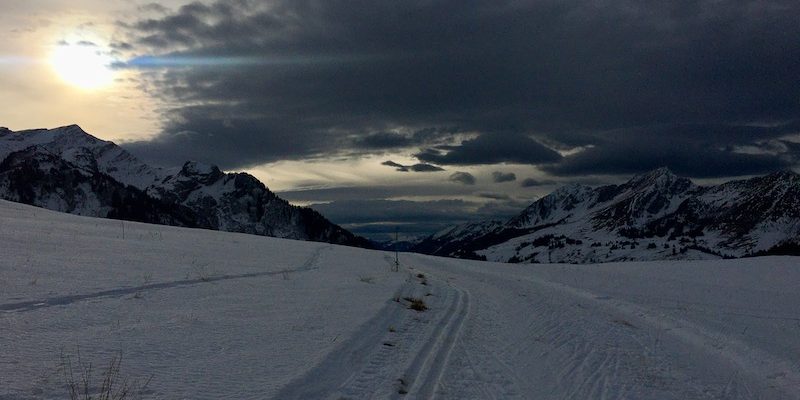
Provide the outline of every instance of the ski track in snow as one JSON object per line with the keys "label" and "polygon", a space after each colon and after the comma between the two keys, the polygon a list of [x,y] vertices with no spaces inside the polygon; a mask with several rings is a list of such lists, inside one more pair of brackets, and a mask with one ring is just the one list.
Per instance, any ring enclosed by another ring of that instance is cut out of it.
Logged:
{"label": "ski track in snow", "polygon": [[[617,264],[599,266],[509,265],[401,254],[401,273],[391,272],[394,255],[344,247],[195,230],[131,224],[130,230],[159,231],[158,240],[123,240],[113,235],[117,222],[70,216],[0,202],[0,245],[6,256],[0,260],[0,287],[8,288],[0,300],[0,399],[62,399],[64,386],[52,365],[60,349],[69,351],[79,344],[87,359],[103,364],[116,350],[126,350],[126,369],[133,377],[156,372],[149,395],[157,399],[532,399],[800,399],[800,305],[795,291],[800,278],[795,257],[701,263]],[[190,266],[207,264],[222,272],[180,279]],[[422,298],[429,308],[422,313],[410,309],[406,298]],[[147,273],[159,274],[156,283],[135,285],[137,275]],[[61,233],[42,235],[55,224],[63,224]],[[23,245],[34,242],[35,252]]]}
{"label": "ski track in snow", "polygon": [[[415,262],[438,271],[451,273],[454,282],[471,282],[479,289],[496,285],[500,291],[519,293],[519,300],[526,305],[530,319],[520,313],[520,319],[527,320],[524,336],[491,350],[482,345],[508,325],[495,323],[491,319],[479,321],[494,313],[480,312],[457,351],[456,361],[448,369],[449,374],[439,385],[440,392],[448,398],[512,398],[607,399],[628,398],[703,399],[757,398],[770,399],[800,399],[800,366],[797,360],[769,354],[728,335],[628,302],[532,276],[523,277],[502,276],[503,272],[464,270],[462,262],[417,256]],[[496,355],[509,359],[510,353],[518,353],[528,363],[545,363],[542,373],[551,375],[551,379],[536,379],[546,385],[531,388],[520,375],[521,367],[511,368]],[[480,298],[490,300],[491,291],[486,291]],[[476,365],[484,366],[484,371],[475,370]],[[518,389],[524,386],[524,397]]]}
{"label": "ski track in snow", "polygon": [[47,307],[68,305],[80,301],[109,297],[120,297],[135,294],[141,294],[148,291],[158,290],[205,284],[221,281],[279,275],[290,273],[304,272],[318,268],[316,264],[323,250],[332,248],[328,246],[313,251],[310,257],[299,268],[241,274],[232,274],[218,275],[151,284],[132,287],[115,288],[91,293],[62,296],[23,302],[0,304],[0,312],[20,312],[31,311]]}
{"label": "ski track in snow", "polygon": [[[283,390],[276,398],[287,399],[320,398],[337,399],[392,398],[433,398],[465,320],[469,312],[469,298],[465,292],[433,277],[417,278],[414,271],[408,271],[409,277],[403,286],[378,314],[361,329],[362,334],[356,336],[344,344],[318,367]],[[423,313],[409,309],[406,298],[423,298],[429,309]]]}

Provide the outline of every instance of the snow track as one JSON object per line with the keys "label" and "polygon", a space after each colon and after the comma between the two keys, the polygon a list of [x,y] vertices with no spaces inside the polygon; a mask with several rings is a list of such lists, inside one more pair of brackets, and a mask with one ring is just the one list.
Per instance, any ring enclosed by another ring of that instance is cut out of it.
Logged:
{"label": "snow track", "polygon": [[753,395],[755,387],[757,392],[772,392],[781,397],[789,394],[780,392],[787,391],[796,393],[800,390],[800,371],[797,360],[776,357],[724,333],[701,326],[685,320],[679,320],[647,308],[621,300],[600,296],[587,291],[560,284],[555,284],[538,279],[527,280],[541,287],[560,291],[577,299],[590,303],[595,308],[606,314],[621,316],[615,322],[624,324],[632,328],[639,327],[657,335],[655,346],[673,346],[686,349],[694,355],[696,365],[708,363],[710,368],[716,368],[718,373],[724,371],[730,376],[722,390],[722,394],[726,396],[732,392],[739,391]]}
{"label": "snow track", "polygon": [[220,281],[280,275],[285,275],[289,273],[304,272],[318,268],[316,265],[323,250],[329,250],[332,246],[325,246],[313,251],[310,257],[298,268],[288,268],[277,271],[271,271],[241,274],[231,274],[207,276],[203,276],[193,279],[187,279],[128,287],[104,290],[91,293],[52,297],[39,300],[12,303],[0,304],[0,312],[21,312],[37,310],[44,307],[61,306],[81,301],[110,297],[120,297],[128,295],[141,295],[146,292],[180,287],[207,284]]}
{"label": "snow track", "polygon": [[[647,399],[800,399],[800,364],[795,340],[795,353],[774,354],[761,348],[765,343],[754,342],[740,333],[762,326],[764,315],[748,320],[747,324],[728,331],[692,319],[693,315],[672,315],[662,309],[644,305],[579,287],[585,283],[575,279],[569,283],[552,281],[541,276],[536,267],[502,266],[487,268],[485,264],[414,256],[414,263],[439,275],[448,275],[453,282],[472,294],[474,308],[453,351],[453,357],[441,381],[436,397],[456,399],[462,398]],[[800,323],[792,328],[790,318],[781,320],[791,330],[800,333]],[[584,267],[580,272],[590,276],[594,272]],[[748,294],[735,286],[731,293]],[[755,337],[769,344],[771,339]]]}
{"label": "snow track", "polygon": [[[392,257],[386,253],[320,244],[126,222],[127,241],[120,234],[118,221],[75,217],[0,201],[0,394],[0,399],[47,400],[65,398],[63,374],[58,365],[60,353],[74,354],[78,346],[85,360],[104,366],[113,354],[125,352],[125,377],[154,376],[148,395],[155,399],[510,399],[681,399],[800,399],[800,263],[796,257],[775,257],[725,261],[600,264],[596,265],[511,265],[401,254],[402,272],[391,272]],[[428,308],[421,312],[410,309],[413,300],[422,300]]]}
{"label": "snow track", "polygon": [[469,312],[469,297],[468,293],[453,286],[447,286],[446,292],[450,305],[444,313],[444,319],[439,321],[430,338],[418,352],[415,359],[403,375],[403,379],[409,386],[408,394],[413,398],[433,398],[436,391],[441,383],[441,379],[447,366],[456,341],[459,336]]}
{"label": "snow track", "polygon": [[[411,271],[404,286],[390,299],[377,315],[360,329],[360,333],[344,343],[316,368],[286,387],[277,397],[284,399],[318,398],[335,399],[393,398],[433,398],[447,365],[456,341],[469,313],[469,297],[467,293],[445,282],[429,276],[418,277],[416,271]],[[412,298],[423,299],[429,309],[422,312],[409,309],[409,302]]]}

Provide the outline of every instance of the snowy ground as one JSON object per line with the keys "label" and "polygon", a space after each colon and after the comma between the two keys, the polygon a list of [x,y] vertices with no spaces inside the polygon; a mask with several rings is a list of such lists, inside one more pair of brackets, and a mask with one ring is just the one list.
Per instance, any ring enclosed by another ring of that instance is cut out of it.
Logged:
{"label": "snowy ground", "polygon": [[[66,397],[60,354],[77,355],[100,370],[118,351],[123,353],[122,374],[133,379],[153,375],[146,398],[171,399],[356,398],[531,399],[800,399],[800,258],[777,257],[727,261],[658,262],[587,265],[507,265],[401,254],[402,272],[391,272],[392,254],[366,250],[219,232],[127,223],[116,221],[78,217],[0,201],[0,399],[61,399]],[[422,297],[429,309],[423,312],[409,310],[405,297]]]}

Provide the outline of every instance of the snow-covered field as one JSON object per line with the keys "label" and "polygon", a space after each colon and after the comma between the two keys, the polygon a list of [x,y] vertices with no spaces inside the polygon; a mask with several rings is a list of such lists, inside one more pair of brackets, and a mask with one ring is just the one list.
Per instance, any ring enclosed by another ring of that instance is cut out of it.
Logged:
{"label": "snow-covered field", "polygon": [[[98,372],[116,354],[123,353],[122,375],[131,379],[153,377],[144,398],[173,399],[355,398],[532,399],[800,399],[800,258],[776,257],[723,261],[680,261],[586,265],[509,265],[401,254],[401,272],[391,272],[393,254],[315,243],[79,217],[0,201],[0,399],[66,399],[61,353],[91,363]],[[422,312],[410,310],[405,296],[422,298],[429,309]]]}

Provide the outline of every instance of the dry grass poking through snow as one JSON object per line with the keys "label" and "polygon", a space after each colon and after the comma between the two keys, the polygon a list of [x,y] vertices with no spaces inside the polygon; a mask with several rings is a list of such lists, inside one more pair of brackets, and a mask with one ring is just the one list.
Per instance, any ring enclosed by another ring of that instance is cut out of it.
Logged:
{"label": "dry grass poking through snow", "polygon": [[152,375],[145,380],[130,380],[121,373],[122,356],[121,352],[113,356],[107,368],[103,371],[100,382],[94,382],[92,364],[83,362],[79,349],[76,356],[77,365],[73,366],[71,357],[61,352],[61,365],[70,400],[134,400],[141,399],[146,389],[153,377]]}
{"label": "dry grass poking through snow", "polygon": [[408,308],[416,311],[421,312],[428,310],[428,308],[426,304],[423,299],[420,298],[406,297],[403,299],[409,302],[409,304]]}

